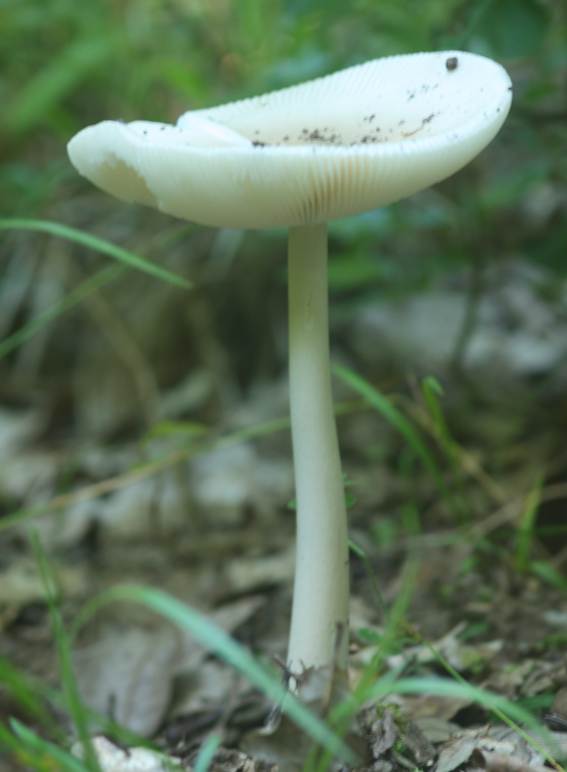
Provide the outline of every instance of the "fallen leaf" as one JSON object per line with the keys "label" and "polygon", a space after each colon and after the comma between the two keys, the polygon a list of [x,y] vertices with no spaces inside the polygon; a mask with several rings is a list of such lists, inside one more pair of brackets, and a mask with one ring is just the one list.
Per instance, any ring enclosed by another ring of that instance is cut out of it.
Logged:
{"label": "fallen leaf", "polygon": [[151,736],[161,724],[171,698],[173,678],[179,660],[180,642],[176,631],[168,627],[158,629],[144,628],[125,628],[118,626],[108,626],[96,642],[76,652],[74,660],[80,694],[89,707],[105,715],[110,716],[122,725],[142,736]]}

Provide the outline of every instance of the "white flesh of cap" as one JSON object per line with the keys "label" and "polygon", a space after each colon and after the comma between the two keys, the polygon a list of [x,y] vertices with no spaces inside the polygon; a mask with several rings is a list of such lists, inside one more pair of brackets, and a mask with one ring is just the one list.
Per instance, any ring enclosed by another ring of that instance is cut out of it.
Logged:
{"label": "white flesh of cap", "polygon": [[499,64],[478,55],[453,51],[397,56],[374,60],[304,84],[217,107],[183,114],[176,125],[139,121],[127,124],[108,120],[80,131],[68,144],[69,157],[80,173],[102,189],[126,201],[143,203],[190,221],[218,227],[261,228],[302,225],[342,217],[392,203],[448,177],[474,158],[495,136],[509,112],[512,92],[509,76]]}

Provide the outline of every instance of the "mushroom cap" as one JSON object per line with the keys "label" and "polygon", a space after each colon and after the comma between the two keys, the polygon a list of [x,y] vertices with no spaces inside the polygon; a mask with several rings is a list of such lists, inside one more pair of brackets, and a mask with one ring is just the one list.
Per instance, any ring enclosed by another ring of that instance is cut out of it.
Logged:
{"label": "mushroom cap", "polygon": [[102,189],[123,200],[153,206],[162,211],[193,222],[216,227],[255,228],[304,225],[338,218],[390,204],[449,177],[473,158],[496,136],[508,113],[513,92],[506,70],[492,60],[475,54],[453,51],[402,55],[373,60],[315,80],[264,95],[182,115],[176,125],[142,121],[131,122],[105,121],[82,130],[69,141],[68,154],[78,171]]}

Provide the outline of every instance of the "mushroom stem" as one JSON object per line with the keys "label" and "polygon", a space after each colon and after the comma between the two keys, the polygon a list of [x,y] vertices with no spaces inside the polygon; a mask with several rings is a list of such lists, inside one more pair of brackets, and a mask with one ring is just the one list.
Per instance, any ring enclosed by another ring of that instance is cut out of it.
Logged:
{"label": "mushroom stem", "polygon": [[331,387],[328,316],[327,239],[326,223],[292,228],[289,235],[288,261],[289,265],[289,325],[290,403],[296,494],[297,538],[295,575],[288,666],[296,674],[309,667],[335,666],[344,670],[347,657],[349,580],[346,506]]}

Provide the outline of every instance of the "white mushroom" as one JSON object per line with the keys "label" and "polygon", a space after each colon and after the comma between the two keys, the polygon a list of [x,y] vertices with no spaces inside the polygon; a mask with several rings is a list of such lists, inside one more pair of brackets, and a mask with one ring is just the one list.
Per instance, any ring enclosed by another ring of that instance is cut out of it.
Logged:
{"label": "white mushroom", "polygon": [[[397,56],[371,61],[313,81],[265,95],[182,115],[176,126],[138,121],[128,124],[108,120],[80,131],[69,143],[69,156],[78,171],[104,190],[124,200],[153,205],[164,212],[207,226],[241,228],[289,227],[290,400],[297,503],[297,557],[288,663],[292,671],[333,664],[337,630],[348,630],[348,556],[346,511],[330,381],[327,294],[327,221],[392,203],[448,177],[476,156],[497,134],[511,106],[511,83],[501,66],[484,57],[462,52],[439,52]],[[341,636],[338,666],[346,665],[347,635]]]}

